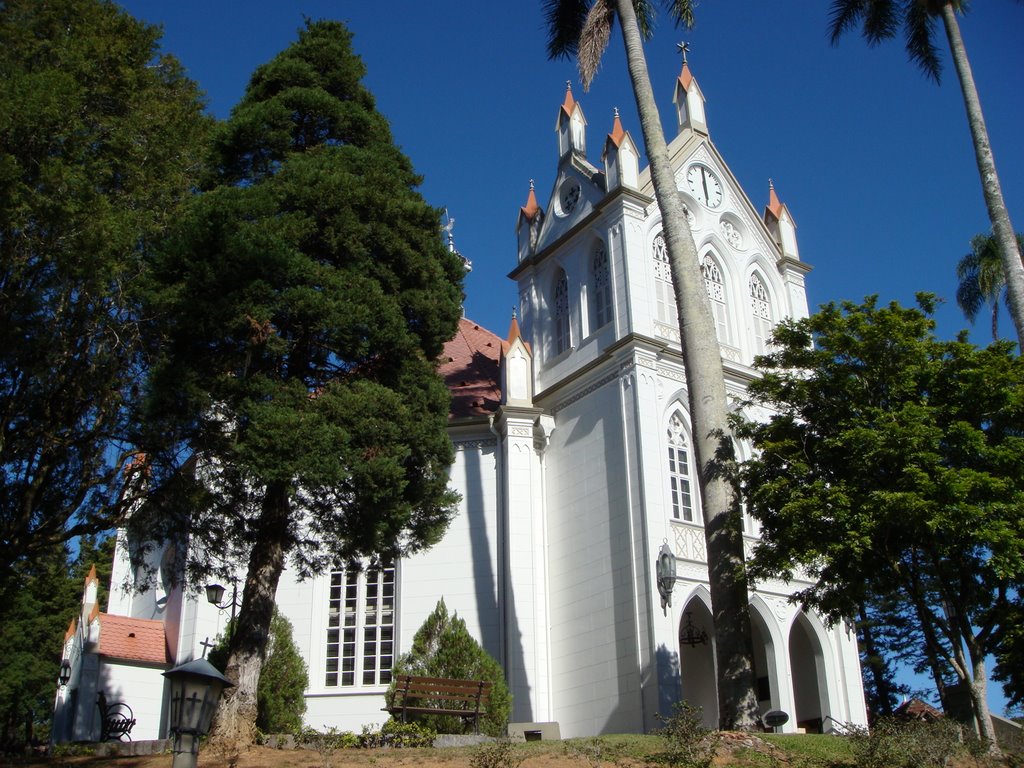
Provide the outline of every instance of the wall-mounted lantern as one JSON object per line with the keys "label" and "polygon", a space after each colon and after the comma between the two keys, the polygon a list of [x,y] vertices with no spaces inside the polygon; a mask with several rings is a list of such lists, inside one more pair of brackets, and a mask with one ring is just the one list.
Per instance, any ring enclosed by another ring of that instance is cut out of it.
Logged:
{"label": "wall-mounted lantern", "polygon": [[656,562],[656,574],[658,591],[661,599],[661,606],[664,612],[671,604],[671,597],[677,576],[676,559],[666,540],[661,547]]}
{"label": "wall-mounted lantern", "polygon": [[70,681],[72,673],[70,661],[65,659],[61,662],[58,680],[58,682],[61,688],[65,688]]}

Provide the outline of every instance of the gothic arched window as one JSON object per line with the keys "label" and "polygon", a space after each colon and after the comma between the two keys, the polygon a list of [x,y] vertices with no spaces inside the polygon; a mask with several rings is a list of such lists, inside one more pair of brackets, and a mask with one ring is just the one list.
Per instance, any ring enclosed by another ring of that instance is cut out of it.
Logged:
{"label": "gothic arched window", "polygon": [[593,331],[612,321],[612,293],[609,263],[607,249],[603,243],[599,242],[594,248],[591,265],[592,269],[592,287]]}
{"label": "gothic arched window", "polygon": [[570,313],[568,283],[567,275],[563,270],[559,270],[556,276],[553,294],[554,298],[554,310],[553,314],[555,355],[561,354],[571,347],[570,324]]}
{"label": "gothic arched window", "polygon": [[768,341],[773,325],[770,297],[760,277],[756,274],[751,274],[749,286],[753,319],[754,355],[764,354],[767,350]]}
{"label": "gothic arched window", "polygon": [[713,256],[708,251],[700,262],[706,290],[710,301],[715,323],[718,341],[722,343],[729,343],[729,337],[727,315],[727,306],[725,286],[721,271]]}
{"label": "gothic arched window", "polygon": [[653,255],[656,295],[656,318],[661,322],[675,326],[678,322],[674,290],[667,248],[663,233],[658,233],[654,239],[653,244]]}
{"label": "gothic arched window", "polygon": [[668,468],[672,513],[673,519],[692,523],[695,519],[689,460],[690,454],[689,445],[683,421],[679,413],[674,413],[670,419],[667,432],[668,440]]}

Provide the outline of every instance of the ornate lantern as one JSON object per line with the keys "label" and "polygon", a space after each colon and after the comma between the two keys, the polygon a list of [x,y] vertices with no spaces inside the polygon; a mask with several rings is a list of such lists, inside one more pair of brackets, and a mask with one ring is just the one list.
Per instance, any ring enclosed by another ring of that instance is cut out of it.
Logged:
{"label": "ornate lantern", "polygon": [[174,754],[172,768],[195,768],[199,740],[209,729],[223,689],[233,684],[205,659],[196,659],[162,674],[171,682],[171,715],[170,728],[174,737],[172,749]]}

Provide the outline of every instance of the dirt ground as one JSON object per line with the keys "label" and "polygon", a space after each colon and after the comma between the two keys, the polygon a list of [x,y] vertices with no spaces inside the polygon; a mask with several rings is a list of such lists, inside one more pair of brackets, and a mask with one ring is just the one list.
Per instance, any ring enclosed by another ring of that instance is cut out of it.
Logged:
{"label": "dirt ground", "polygon": [[[197,768],[473,768],[474,757],[482,747],[464,747],[409,749],[350,749],[322,752],[311,749],[278,750],[267,747],[255,747],[237,755],[209,745],[201,749]],[[648,764],[644,760],[613,755],[593,743],[574,741],[518,745],[514,754],[524,759],[518,766],[512,761],[489,765],[484,768],[640,768]],[[0,764],[29,768],[97,768],[102,765],[117,768],[169,768],[172,759],[170,754],[147,756],[102,757],[92,756],[54,757],[19,760]],[[724,739],[713,765],[734,767],[763,766],[768,762],[763,756],[759,759],[750,751],[780,755],[774,747],[758,739],[752,742],[748,735],[735,734],[733,740]],[[784,756],[779,764],[787,765]]]}

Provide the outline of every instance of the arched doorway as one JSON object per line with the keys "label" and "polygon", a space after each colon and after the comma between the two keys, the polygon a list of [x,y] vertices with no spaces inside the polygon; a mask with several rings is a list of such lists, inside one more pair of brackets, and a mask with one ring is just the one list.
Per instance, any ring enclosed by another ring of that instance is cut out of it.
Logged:
{"label": "arched doorway", "polygon": [[824,682],[825,661],[821,645],[813,626],[805,614],[799,613],[791,625],[789,643],[789,656],[792,675],[795,714],[794,718],[797,728],[802,728],[809,733],[821,733],[827,712],[827,699]]}
{"label": "arched doorway", "polygon": [[775,651],[771,633],[761,614],[751,605],[750,610],[752,641],[754,656],[755,687],[757,694],[759,712],[762,716],[771,709],[776,709],[780,706],[777,687],[778,683],[778,678],[775,660]]}
{"label": "arched doorway", "polygon": [[693,596],[686,605],[679,626],[680,667],[682,700],[701,708],[704,726],[711,728],[718,728],[718,706],[715,663],[714,632],[711,614],[705,602]]}

